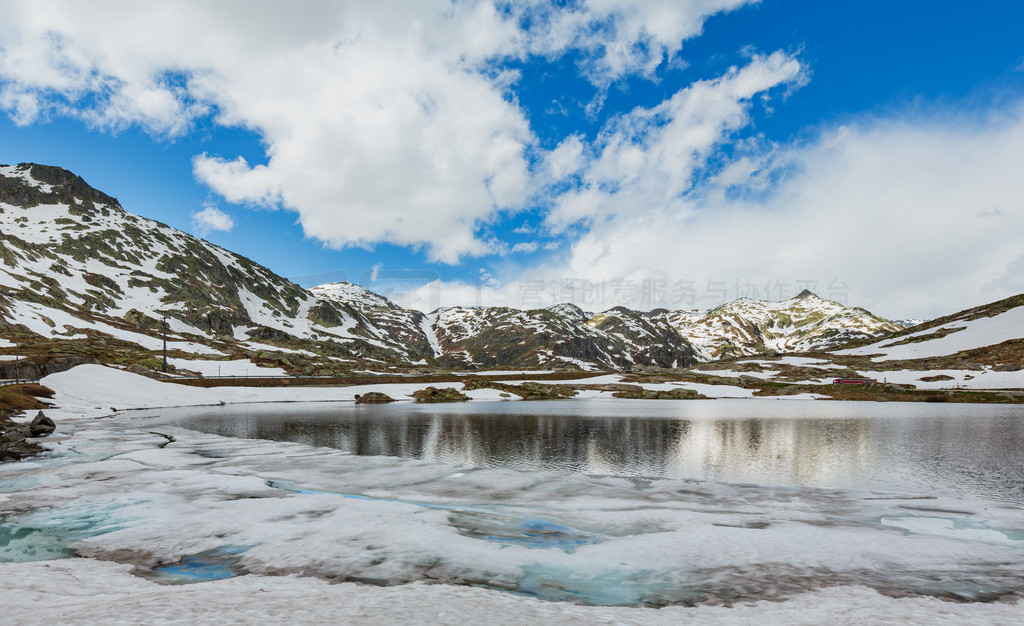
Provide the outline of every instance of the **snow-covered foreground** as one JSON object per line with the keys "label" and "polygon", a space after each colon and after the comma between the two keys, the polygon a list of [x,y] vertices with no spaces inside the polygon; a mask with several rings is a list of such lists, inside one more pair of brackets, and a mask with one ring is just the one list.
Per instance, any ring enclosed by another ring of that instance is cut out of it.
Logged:
{"label": "snow-covered foreground", "polygon": [[[1021,614],[1013,604],[956,604],[932,598],[891,598],[864,587],[833,587],[795,595],[784,602],[763,601],[739,603],[732,607],[702,606],[692,608],[636,609],[580,606],[534,600],[477,588],[415,583],[398,587],[334,584],[311,578],[248,576],[188,586],[159,586],[131,574],[129,566],[84,559],[2,565],[5,585],[4,616],[13,622],[51,624],[60,619],[83,623],[264,623],[271,620],[285,623],[506,624],[576,623],[585,624],[808,624],[920,624],[960,626],[966,623],[1017,624]],[[47,589],[61,589],[61,594],[49,593]]]}
{"label": "snow-covered foreground", "polygon": [[[1014,505],[911,494],[671,480],[642,480],[461,466],[390,457],[362,457],[298,444],[217,437],[167,425],[153,412],[97,417],[90,389],[108,405],[117,386],[137,381],[103,368],[80,368],[45,380],[66,408],[54,413],[60,426],[50,455],[0,467],[0,562],[0,580],[5,619],[18,622],[91,621],[381,621],[413,623],[683,623],[820,623],[824,622],[1017,623],[1024,617],[1018,598],[1024,588],[1024,510]],[[121,406],[216,403],[258,393],[260,400],[340,392],[336,389],[276,390],[182,389],[167,384],[164,397],[142,384],[121,388]],[[656,609],[573,605],[563,599],[602,604],[697,604]],[[986,600],[991,602],[951,602],[931,595]],[[94,415],[68,421],[76,406]],[[78,557],[61,559],[72,548]]]}

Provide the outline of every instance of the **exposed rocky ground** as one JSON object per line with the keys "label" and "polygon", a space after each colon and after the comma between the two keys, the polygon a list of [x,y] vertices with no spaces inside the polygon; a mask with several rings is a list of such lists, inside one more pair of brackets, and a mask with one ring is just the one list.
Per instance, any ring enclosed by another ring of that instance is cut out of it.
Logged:
{"label": "exposed rocky ground", "polygon": [[356,404],[381,404],[393,402],[396,400],[386,394],[379,392],[368,392],[370,393],[356,395],[355,400]]}
{"label": "exposed rocky ground", "polygon": [[416,391],[410,395],[418,402],[429,403],[464,402],[471,398],[452,387],[438,388],[431,386],[424,389]]}
{"label": "exposed rocky ground", "polygon": [[655,318],[665,320],[694,345],[704,361],[760,354],[825,351],[842,347],[854,341],[876,338],[898,332],[904,328],[899,324],[874,315],[864,309],[848,306],[821,298],[806,290],[795,297],[778,303],[742,298],[706,312],[696,311],[670,311],[656,312]]}

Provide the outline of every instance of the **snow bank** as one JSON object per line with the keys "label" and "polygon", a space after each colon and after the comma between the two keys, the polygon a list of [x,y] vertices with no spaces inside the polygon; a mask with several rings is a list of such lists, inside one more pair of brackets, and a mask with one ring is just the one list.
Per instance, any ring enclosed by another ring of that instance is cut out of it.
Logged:
{"label": "snow bank", "polygon": [[[993,317],[984,317],[967,321],[955,321],[898,338],[897,342],[883,341],[863,347],[837,351],[836,354],[865,355],[881,354],[874,360],[901,360],[944,356],[967,350],[998,344],[1010,340],[1024,337],[1024,306],[1014,308]],[[931,335],[938,330],[960,329],[942,337],[913,343],[897,345],[893,344],[906,339]]]}
{"label": "snow bank", "polygon": [[291,623],[490,624],[584,623],[591,624],[807,624],[921,623],[957,626],[966,623],[1018,624],[1022,616],[1019,604],[956,604],[933,598],[890,598],[865,587],[836,587],[796,595],[785,602],[745,602],[732,607],[714,606],[643,609],[589,607],[540,601],[478,588],[418,584],[384,588],[347,583],[333,584],[311,578],[250,576],[187,586],[162,586],[129,574],[129,566],[83,559],[0,565],[5,593],[4,618],[22,624],[54,624],[72,617],[76,622],[175,623]]}
{"label": "snow bank", "polygon": [[259,366],[248,359],[241,359],[228,361],[193,359],[168,358],[168,363],[177,368],[197,372],[205,376],[244,376],[248,377],[275,376],[286,376],[287,372],[283,369]]}
{"label": "snow bank", "polygon": [[[106,415],[113,411],[148,408],[199,406],[270,402],[351,402],[359,395],[374,391],[384,393],[398,400],[408,400],[413,392],[427,387],[427,383],[398,383],[374,384],[340,387],[317,386],[303,387],[222,387],[204,388],[154,380],[124,371],[97,365],[82,365],[68,371],[44,377],[42,384],[55,391],[53,415],[63,420]],[[686,382],[642,385],[649,390],[693,389],[710,398],[752,398],[754,390],[733,386]],[[623,382],[623,375],[604,375],[570,382],[585,384],[607,384]],[[504,400],[499,390],[480,389],[465,393],[475,400]],[[580,399],[611,396],[606,392],[583,390],[577,395]],[[438,387],[450,386],[459,390],[461,383],[434,383]],[[212,361],[183,362],[186,363],[205,363],[207,367],[224,362]],[[780,399],[807,399],[810,395],[780,397]],[[245,360],[231,362],[237,367],[243,367]],[[519,384],[527,381],[511,380],[502,383]]]}
{"label": "snow bank", "polygon": [[[45,386],[55,391],[53,415],[61,420],[107,415],[113,410],[119,411],[144,408],[176,407],[261,402],[309,402],[354,401],[356,396],[372,391],[384,393],[396,399],[407,399],[410,394],[427,386],[423,384],[405,383],[365,385],[341,387],[279,387],[267,388],[245,387],[223,387],[203,388],[154,380],[127,372],[98,365],[82,365],[67,371],[45,377],[41,382]],[[479,397],[490,397],[485,393]]]}
{"label": "snow bank", "polygon": [[[885,371],[864,371],[865,376],[881,381],[899,384],[912,384],[921,389],[952,389],[956,388],[981,390],[988,389],[1019,389],[1024,388],[1024,370],[1012,371],[995,371],[988,369],[982,370],[907,370]],[[951,376],[952,380],[928,381],[921,381],[922,378],[942,375]]]}

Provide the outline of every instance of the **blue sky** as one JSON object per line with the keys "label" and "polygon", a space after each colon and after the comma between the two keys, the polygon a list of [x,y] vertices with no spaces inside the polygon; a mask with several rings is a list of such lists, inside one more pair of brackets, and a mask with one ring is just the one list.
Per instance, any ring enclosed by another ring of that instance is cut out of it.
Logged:
{"label": "blue sky", "polygon": [[929,317],[1023,291],[1024,252],[1016,235],[1024,222],[1019,166],[1024,134],[1024,4],[1016,2],[839,2],[718,0],[705,3],[601,1],[557,4],[465,2],[309,3],[292,10],[275,3],[104,3],[0,2],[7,20],[0,33],[0,162],[54,163],[74,171],[134,212],[202,236],[308,286],[341,278],[359,282],[418,309],[459,303],[539,306],[569,299],[591,310],[619,304],[642,309],[707,307],[740,296],[782,299],[804,288],[893,317]]}

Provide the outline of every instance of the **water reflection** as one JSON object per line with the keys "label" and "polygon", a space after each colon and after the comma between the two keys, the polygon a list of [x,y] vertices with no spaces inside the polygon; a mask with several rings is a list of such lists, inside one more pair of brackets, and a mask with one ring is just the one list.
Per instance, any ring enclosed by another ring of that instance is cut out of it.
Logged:
{"label": "water reflection", "polygon": [[798,416],[787,415],[775,405],[749,401],[707,403],[578,401],[567,403],[474,403],[452,407],[396,405],[381,406],[311,405],[281,409],[227,407],[187,415],[175,422],[187,428],[234,437],[288,441],[338,449],[357,455],[409,457],[454,464],[656,478],[687,478],[742,482],[904,490],[966,494],[1024,503],[1024,413],[1017,407],[939,407],[920,405],[850,407],[850,403],[811,403],[814,412]]}

